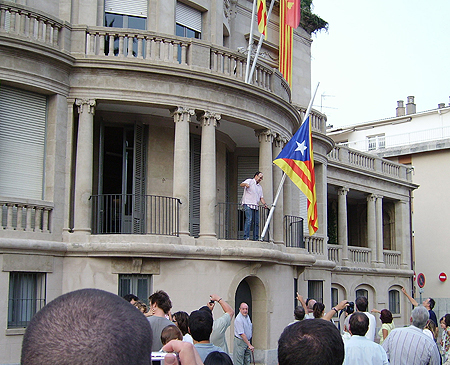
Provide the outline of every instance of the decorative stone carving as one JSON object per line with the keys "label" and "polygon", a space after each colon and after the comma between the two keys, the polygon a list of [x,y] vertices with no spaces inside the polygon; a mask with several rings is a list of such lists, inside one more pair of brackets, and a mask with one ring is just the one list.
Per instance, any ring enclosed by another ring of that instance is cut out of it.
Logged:
{"label": "decorative stone carving", "polygon": [[75,102],[75,104],[78,108],[78,112],[80,115],[83,111],[83,105],[87,105],[88,107],[87,111],[89,112],[87,113],[94,114],[95,112],[96,100],[94,99],[76,99]]}

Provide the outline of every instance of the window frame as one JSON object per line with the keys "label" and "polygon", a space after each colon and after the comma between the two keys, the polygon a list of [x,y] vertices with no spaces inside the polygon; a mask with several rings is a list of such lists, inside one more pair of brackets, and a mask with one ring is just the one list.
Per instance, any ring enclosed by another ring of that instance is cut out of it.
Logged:
{"label": "window frame", "polygon": [[[133,294],[139,297],[139,299],[145,303],[145,304],[149,305],[148,300],[149,297],[152,293],[153,282],[153,278],[151,274],[118,274],[118,295],[122,297],[128,294]],[[147,279],[146,290],[147,294],[142,293],[139,289],[139,285],[138,280],[140,279]],[[124,291],[122,285],[124,280],[130,280],[130,284],[129,289]]]}

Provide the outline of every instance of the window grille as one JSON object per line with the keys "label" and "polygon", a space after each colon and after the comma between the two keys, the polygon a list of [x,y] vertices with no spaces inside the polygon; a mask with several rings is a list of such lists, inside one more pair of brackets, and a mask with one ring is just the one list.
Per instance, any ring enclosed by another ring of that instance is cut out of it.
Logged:
{"label": "window grille", "polygon": [[8,309],[8,328],[18,328],[27,327],[31,319],[46,303],[46,273],[11,272],[10,275],[9,286]]}

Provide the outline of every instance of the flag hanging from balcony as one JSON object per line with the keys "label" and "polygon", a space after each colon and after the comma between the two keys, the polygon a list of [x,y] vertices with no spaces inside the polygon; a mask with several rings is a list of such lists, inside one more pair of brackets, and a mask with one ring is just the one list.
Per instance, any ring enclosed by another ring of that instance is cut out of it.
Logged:
{"label": "flag hanging from balcony", "polygon": [[267,39],[267,15],[266,4],[266,0],[258,0],[257,3],[257,9],[258,28],[259,32],[265,36],[265,39]]}
{"label": "flag hanging from balcony", "polygon": [[292,28],[296,28],[298,27],[300,22],[301,8],[301,0],[286,0],[286,15],[285,20],[286,24],[292,27]]}
{"label": "flag hanging from balcony", "polygon": [[311,124],[309,116],[272,163],[277,164],[307,197],[307,210],[309,234],[313,235],[318,229],[317,204],[316,198],[315,179],[314,166],[313,149],[311,131]]}
{"label": "flag hanging from balcony", "polygon": [[279,70],[291,87],[292,85],[292,62],[293,40],[293,27],[287,24],[287,8],[288,0],[280,0],[280,4],[279,41]]}

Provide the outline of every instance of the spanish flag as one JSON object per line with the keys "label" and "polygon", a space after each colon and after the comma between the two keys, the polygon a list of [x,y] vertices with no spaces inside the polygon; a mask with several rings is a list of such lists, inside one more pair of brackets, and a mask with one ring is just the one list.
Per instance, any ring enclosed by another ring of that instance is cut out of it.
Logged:
{"label": "spanish flag", "polygon": [[259,32],[265,36],[265,39],[267,39],[267,15],[266,4],[266,0],[258,0],[257,3],[257,10],[258,28]]}
{"label": "spanish flag", "polygon": [[310,118],[308,117],[273,162],[275,164],[280,167],[305,195],[307,198],[307,209],[309,233],[311,237],[318,229],[317,203],[316,196],[314,164],[313,150]]}
{"label": "spanish flag", "polygon": [[293,40],[293,27],[287,24],[288,0],[280,0],[280,4],[279,41],[279,69],[281,73],[290,86],[292,86],[292,62]]}

